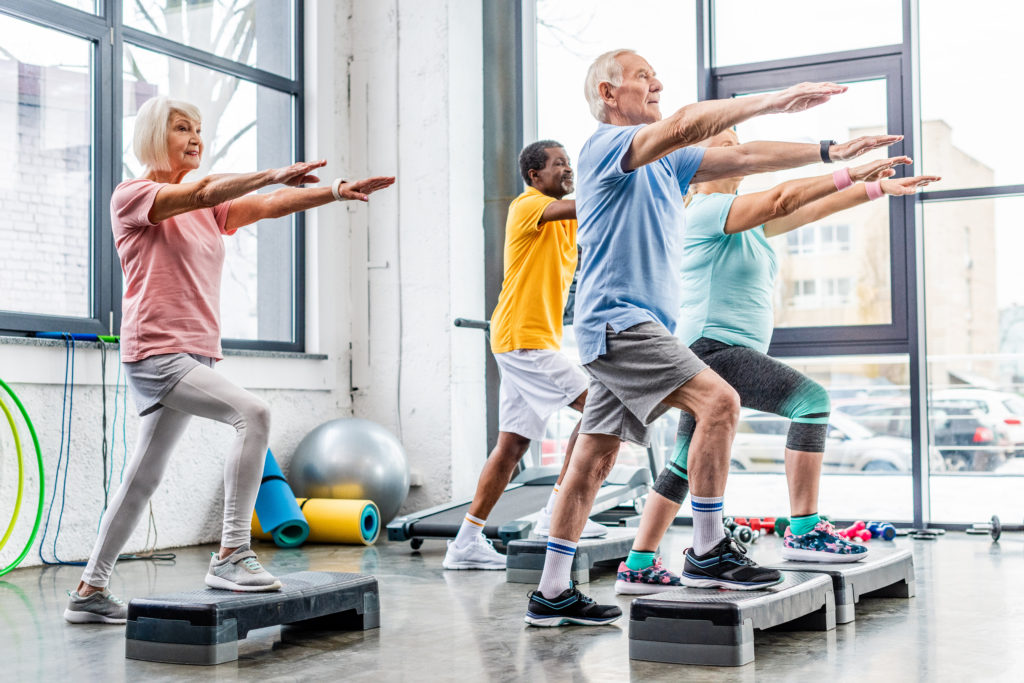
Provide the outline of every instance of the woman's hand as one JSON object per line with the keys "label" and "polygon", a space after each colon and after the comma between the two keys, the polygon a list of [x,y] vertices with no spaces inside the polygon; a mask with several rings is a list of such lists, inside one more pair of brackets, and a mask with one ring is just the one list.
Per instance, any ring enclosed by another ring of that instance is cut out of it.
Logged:
{"label": "woman's hand", "polygon": [[374,192],[391,186],[395,181],[395,177],[390,177],[378,176],[348,183],[342,183],[339,187],[339,194],[343,200],[353,200],[368,201],[368,195]]}
{"label": "woman's hand", "polygon": [[899,164],[909,164],[913,162],[909,157],[903,156],[872,161],[850,169],[851,179],[855,182],[861,181],[868,182],[890,177],[896,174],[892,167]]}
{"label": "woman's hand", "polygon": [[829,157],[834,161],[847,161],[858,157],[867,152],[878,148],[887,147],[903,139],[903,135],[878,135],[874,136],[863,136],[847,142],[830,146]]}
{"label": "woman's hand", "polygon": [[314,169],[322,167],[326,165],[326,160],[321,160],[310,162],[298,162],[289,166],[277,169],[270,170],[270,184],[282,184],[290,186],[299,186],[305,184],[319,182],[319,177],[311,174]]}
{"label": "woman's hand", "polygon": [[915,194],[919,188],[923,187],[931,183],[942,179],[938,176],[917,176],[897,179],[884,179],[880,181],[880,188],[886,195],[897,196]]}

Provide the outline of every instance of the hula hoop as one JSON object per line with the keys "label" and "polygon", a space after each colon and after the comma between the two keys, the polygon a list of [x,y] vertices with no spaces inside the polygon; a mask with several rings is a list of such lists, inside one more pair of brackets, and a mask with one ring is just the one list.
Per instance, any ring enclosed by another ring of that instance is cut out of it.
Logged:
{"label": "hula hoop", "polygon": [[24,471],[23,454],[18,431],[12,415],[5,402],[0,398],[0,407],[6,417],[13,436],[17,455],[18,471],[18,484],[15,505],[11,520],[2,538],[0,538],[0,550],[5,546],[16,524],[19,515],[22,502],[22,496],[24,484]]}
{"label": "hula hoop", "polygon": [[33,544],[37,534],[43,514],[45,487],[45,479],[42,455],[37,434],[26,410],[17,395],[1,378],[0,385],[14,401],[29,430],[35,450],[39,475],[39,492],[35,522],[30,536],[26,544],[16,559],[6,567],[0,569],[0,577],[15,569],[28,553]]}

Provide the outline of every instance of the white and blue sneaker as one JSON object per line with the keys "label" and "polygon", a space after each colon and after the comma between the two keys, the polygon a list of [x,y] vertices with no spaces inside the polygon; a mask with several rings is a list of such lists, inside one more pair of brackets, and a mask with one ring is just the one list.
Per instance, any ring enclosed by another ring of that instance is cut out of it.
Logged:
{"label": "white and blue sneaker", "polygon": [[445,569],[454,570],[504,570],[506,566],[506,556],[494,549],[492,541],[488,539],[482,534],[474,536],[472,542],[461,546],[453,540],[448,541],[446,554],[442,564]]}

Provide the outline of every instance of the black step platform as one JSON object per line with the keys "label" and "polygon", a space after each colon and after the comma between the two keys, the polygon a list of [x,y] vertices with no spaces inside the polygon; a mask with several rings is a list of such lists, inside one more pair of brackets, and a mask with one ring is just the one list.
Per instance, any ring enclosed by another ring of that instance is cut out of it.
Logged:
{"label": "black step platform", "polygon": [[770,547],[758,546],[752,553],[752,557],[762,566],[785,571],[813,572],[829,576],[832,580],[836,606],[836,622],[841,625],[855,620],[855,606],[862,597],[879,597],[910,598],[915,595],[915,577],[912,553],[908,550],[894,546],[891,542],[872,541],[868,558],[854,563],[830,564],[788,561],[780,558],[781,545]]}
{"label": "black step platform", "polygon": [[186,664],[213,665],[236,660],[238,656],[238,641],[245,638],[250,630],[277,625],[286,625],[327,630],[365,630],[379,627],[379,597],[375,577],[357,574],[325,572],[301,572],[280,576],[283,586],[279,592],[247,593],[207,589],[134,599],[129,603],[126,633],[126,657],[140,660]]}
{"label": "black step platform", "polygon": [[[607,536],[595,539],[582,539],[577,547],[571,571],[571,578],[578,583],[588,583],[590,579],[590,569],[597,563],[609,563],[614,567],[618,562],[625,559],[628,555],[636,535],[636,528],[609,527]],[[525,539],[511,541],[507,546],[506,561],[506,581],[514,583],[538,583],[543,569],[547,545],[547,537],[532,536]]]}
{"label": "black step platform", "polygon": [[787,572],[782,583],[765,590],[755,591],[731,591],[712,589],[680,588],[633,601],[630,610],[629,635],[629,655],[631,659],[684,664],[723,666],[740,666],[754,661],[754,631],[784,625],[788,628],[827,631],[836,626],[832,583],[826,575],[798,572]]}

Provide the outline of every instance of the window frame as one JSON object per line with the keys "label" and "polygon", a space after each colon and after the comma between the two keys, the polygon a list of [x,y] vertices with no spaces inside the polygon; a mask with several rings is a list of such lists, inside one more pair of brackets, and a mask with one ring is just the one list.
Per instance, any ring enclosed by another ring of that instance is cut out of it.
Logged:
{"label": "window frame", "polygon": [[[66,316],[0,311],[0,336],[28,336],[41,331],[62,331],[79,334],[116,334],[121,324],[121,274],[111,232],[109,198],[121,178],[122,161],[123,81],[123,57],[125,44],[214,70],[291,96],[292,135],[290,156],[294,161],[304,150],[304,125],[303,2],[290,0],[294,22],[292,38],[292,78],[275,74],[124,25],[123,18],[124,0],[98,0],[96,13],[87,12],[50,0],[0,0],[0,14],[90,41],[92,45],[92,188],[89,238],[91,243],[90,310],[87,317]],[[291,301],[291,341],[222,338],[222,348],[301,352],[305,350],[305,215],[300,213],[293,216],[293,251]]]}

